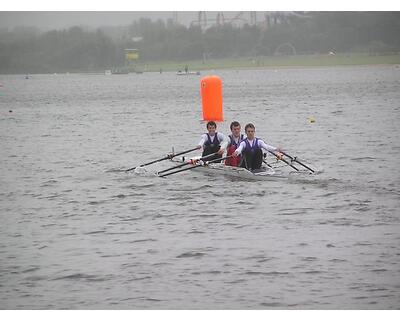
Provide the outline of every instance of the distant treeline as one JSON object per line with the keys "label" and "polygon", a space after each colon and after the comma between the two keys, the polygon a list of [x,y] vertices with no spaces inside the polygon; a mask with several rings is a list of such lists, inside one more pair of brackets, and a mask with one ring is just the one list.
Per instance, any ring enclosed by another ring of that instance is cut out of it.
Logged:
{"label": "distant treeline", "polygon": [[400,52],[400,12],[312,12],[299,15],[283,14],[261,24],[236,26],[228,23],[204,29],[194,25],[188,27],[176,24],[171,19],[165,22],[142,18],[125,27],[105,27],[94,30],[78,27],[73,27],[66,30],[55,30],[43,33],[33,28],[18,28],[0,31],[0,73],[44,73],[105,70],[123,66],[125,62],[124,48],[138,48],[141,63],[150,63],[156,61],[182,61],[240,57],[251,57],[277,55],[307,54],[337,52],[367,52],[373,54],[389,52]]}

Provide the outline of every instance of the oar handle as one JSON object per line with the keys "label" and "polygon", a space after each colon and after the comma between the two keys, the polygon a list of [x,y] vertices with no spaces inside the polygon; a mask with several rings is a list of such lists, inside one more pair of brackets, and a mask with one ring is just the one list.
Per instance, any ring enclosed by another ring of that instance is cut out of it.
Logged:
{"label": "oar handle", "polygon": [[288,154],[284,152],[281,153],[283,154],[291,159],[291,161],[294,161],[298,163],[309,170],[313,173],[315,172],[314,170],[309,167],[298,160],[297,159],[296,157],[293,157]]}
{"label": "oar handle", "polygon": [[219,162],[227,159],[233,157],[233,155],[229,155],[231,156],[227,156],[222,158],[213,159],[215,160],[205,161],[207,162],[203,164],[206,165],[210,163]]}
{"label": "oar handle", "polygon": [[183,151],[179,153],[173,154],[171,158],[172,159],[174,157],[188,153],[193,151],[198,150],[198,147],[196,147],[185,151]]}

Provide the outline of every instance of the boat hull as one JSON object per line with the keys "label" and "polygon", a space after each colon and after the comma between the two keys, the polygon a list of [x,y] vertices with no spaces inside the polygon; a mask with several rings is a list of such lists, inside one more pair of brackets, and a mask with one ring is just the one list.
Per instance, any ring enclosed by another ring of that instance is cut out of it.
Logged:
{"label": "boat hull", "polygon": [[[198,166],[192,170],[194,170],[214,175],[222,175],[241,179],[250,180],[264,180],[281,179],[285,177],[277,173],[274,169],[264,166],[257,172],[253,172],[245,168],[228,166],[222,163],[211,163],[203,166]],[[185,157],[179,159],[173,158],[172,161],[176,163],[176,162],[181,163],[185,162]],[[192,164],[188,164],[188,166],[196,166]]]}

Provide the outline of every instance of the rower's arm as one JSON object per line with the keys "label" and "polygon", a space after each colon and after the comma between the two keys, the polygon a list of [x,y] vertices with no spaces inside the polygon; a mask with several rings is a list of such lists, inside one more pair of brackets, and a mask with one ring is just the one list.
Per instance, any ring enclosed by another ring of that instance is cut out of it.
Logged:
{"label": "rower's arm", "polygon": [[242,141],[239,146],[235,151],[234,153],[237,155],[240,155],[241,154],[244,147],[245,147],[245,143],[246,142]]}
{"label": "rower's arm", "polygon": [[198,144],[199,148],[200,147],[199,149],[203,147],[205,143],[206,139],[206,135],[205,137],[204,133],[201,137],[201,139]]}
{"label": "rower's arm", "polygon": [[229,140],[224,134],[220,133],[218,133],[218,137],[220,140],[221,141],[220,148],[226,150],[228,146]]}
{"label": "rower's arm", "polygon": [[260,138],[258,141],[260,147],[264,149],[265,150],[269,151],[273,151],[273,152],[278,150],[279,149],[275,147],[267,144],[262,140]]}

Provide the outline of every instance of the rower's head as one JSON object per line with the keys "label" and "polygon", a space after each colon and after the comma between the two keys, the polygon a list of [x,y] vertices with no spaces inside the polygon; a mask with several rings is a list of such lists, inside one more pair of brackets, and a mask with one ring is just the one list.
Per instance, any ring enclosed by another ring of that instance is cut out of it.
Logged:
{"label": "rower's head", "polygon": [[239,122],[237,121],[233,121],[230,125],[231,133],[232,131],[233,136],[237,138],[238,137],[240,137],[241,126]]}
{"label": "rower's head", "polygon": [[214,121],[209,121],[206,126],[207,129],[209,134],[212,135],[214,135],[216,131],[217,125]]}
{"label": "rower's head", "polygon": [[245,132],[248,139],[253,140],[255,135],[255,127],[252,123],[248,123],[245,127]]}

